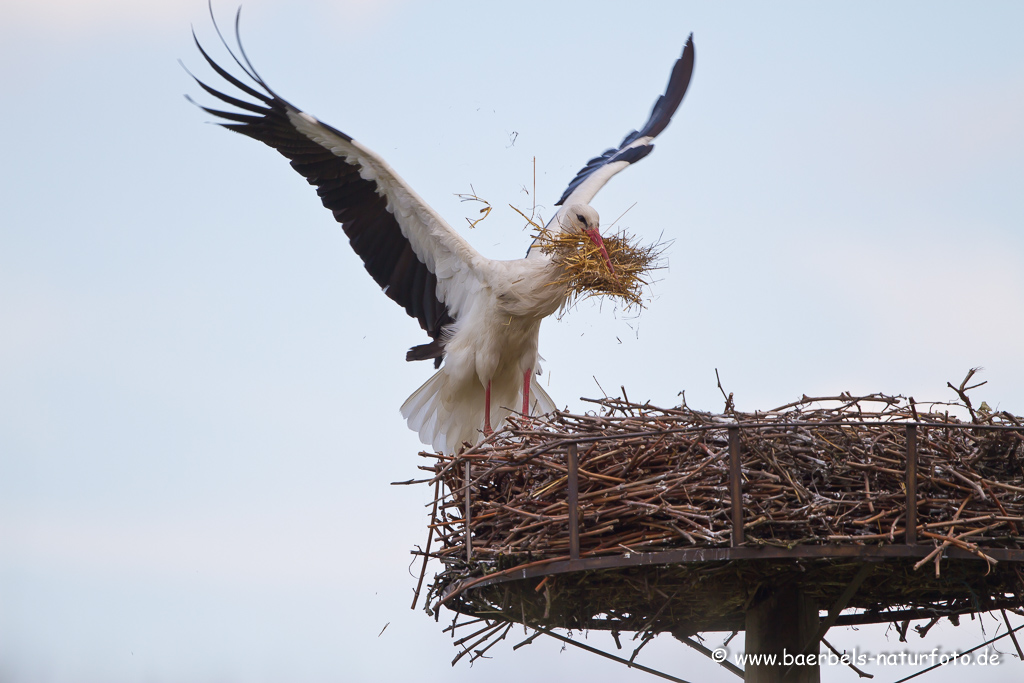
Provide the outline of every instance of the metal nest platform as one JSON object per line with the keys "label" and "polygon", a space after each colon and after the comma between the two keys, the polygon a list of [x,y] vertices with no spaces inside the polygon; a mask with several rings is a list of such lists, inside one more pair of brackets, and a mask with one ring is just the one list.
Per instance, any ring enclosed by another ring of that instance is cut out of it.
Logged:
{"label": "metal nest platform", "polygon": [[505,624],[522,623],[549,633],[553,629],[670,632],[682,639],[699,632],[745,630],[752,608],[778,592],[794,589],[829,615],[820,621],[821,635],[832,625],[897,622],[905,633],[909,620],[929,619],[924,631],[942,617],[1024,606],[1024,425],[1024,418],[972,405],[967,395],[969,377],[955,390],[960,400],[953,404],[926,404],[884,395],[807,398],[767,412],[743,413],[732,408],[731,396],[722,415],[696,411],[684,405],[667,410],[622,399],[595,400],[602,410],[584,416],[560,411],[540,419],[516,420],[480,445],[454,456],[424,453],[436,495],[423,560],[438,559],[443,567],[426,589],[427,611],[435,614],[441,606],[486,621],[495,637]]}

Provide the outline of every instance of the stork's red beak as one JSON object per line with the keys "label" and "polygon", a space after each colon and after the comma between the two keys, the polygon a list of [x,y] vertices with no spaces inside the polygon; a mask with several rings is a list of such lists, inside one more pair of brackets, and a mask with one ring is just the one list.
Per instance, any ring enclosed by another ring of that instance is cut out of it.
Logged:
{"label": "stork's red beak", "polygon": [[586,230],[586,233],[593,243],[599,250],[611,274],[616,277],[616,272],[605,246],[602,237],[597,228],[591,228]]}

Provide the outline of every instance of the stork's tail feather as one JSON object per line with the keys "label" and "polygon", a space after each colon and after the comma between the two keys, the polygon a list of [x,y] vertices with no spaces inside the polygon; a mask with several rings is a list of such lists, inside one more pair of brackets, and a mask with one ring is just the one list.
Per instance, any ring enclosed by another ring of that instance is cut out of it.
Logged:
{"label": "stork's tail feather", "polygon": [[464,441],[474,444],[479,441],[483,420],[483,389],[478,390],[479,397],[467,396],[454,396],[449,376],[444,369],[437,372],[412,394],[401,407],[401,413],[410,428],[418,434],[421,441],[444,453],[453,453],[458,451]]}
{"label": "stork's tail feather", "polygon": [[547,414],[555,411],[557,408],[553,400],[541,386],[537,382],[535,375],[534,379],[531,383],[530,394],[531,414],[535,415],[542,414]]}
{"label": "stork's tail feather", "polygon": [[[452,381],[443,368],[437,372],[412,394],[401,407],[401,413],[410,428],[418,434],[421,441],[439,451],[450,454],[457,452],[465,441],[474,445],[481,441],[484,416],[484,391],[479,382],[457,383]],[[531,386],[531,414],[548,413],[556,409],[554,402],[542,387],[532,381]],[[510,396],[495,399],[491,412],[492,425],[496,430],[511,412],[505,405],[521,405],[521,390],[517,399]]]}

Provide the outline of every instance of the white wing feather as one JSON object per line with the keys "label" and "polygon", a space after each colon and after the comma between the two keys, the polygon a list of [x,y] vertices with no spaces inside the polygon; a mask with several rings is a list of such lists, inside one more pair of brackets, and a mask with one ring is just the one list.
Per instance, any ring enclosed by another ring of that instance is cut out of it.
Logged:
{"label": "white wing feather", "polygon": [[[630,165],[630,162],[622,161],[617,161],[604,165],[592,173],[577,187],[567,196],[563,203],[563,208],[573,204],[589,204],[603,186],[615,175]],[[627,148],[636,147],[650,143],[654,139],[650,137],[644,137],[639,139]]]}
{"label": "white wing feather", "polygon": [[438,279],[437,297],[445,304],[453,318],[458,319],[472,304],[473,297],[486,279],[484,274],[490,261],[481,255],[438,214],[378,155],[355,140],[347,140],[334,133],[309,114],[289,108],[288,117],[293,126],[305,136],[360,169],[360,177],[376,182],[380,193],[388,199],[387,208],[395,217],[403,234],[409,242],[417,256]]}

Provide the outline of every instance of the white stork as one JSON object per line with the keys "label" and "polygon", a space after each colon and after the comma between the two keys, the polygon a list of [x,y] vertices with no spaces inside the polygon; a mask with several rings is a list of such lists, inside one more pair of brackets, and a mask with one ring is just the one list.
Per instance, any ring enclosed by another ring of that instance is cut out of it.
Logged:
{"label": "white stork", "polygon": [[[400,411],[425,444],[447,453],[455,453],[463,442],[475,443],[510,414],[510,406],[521,406],[524,415],[554,411],[554,402],[531,377],[539,373],[538,340],[541,321],[564,305],[568,290],[555,283],[562,275],[557,261],[537,250],[528,251],[526,259],[494,260],[483,257],[440,216],[378,155],[355,139],[305,113],[277,95],[256,72],[241,46],[236,16],[237,56],[216,28],[227,51],[253,84],[247,84],[217,64],[196,40],[197,47],[213,71],[252,100],[235,98],[195,79],[204,91],[241,111],[201,109],[228,122],[219,124],[269,145],[289,159],[293,168],[315,186],[324,206],[332,211],[372,278],[421,325],[432,341],[409,349],[406,360],[434,359],[437,372],[407,399]],[[653,139],[668,125],[687,89],[694,66],[692,33],[672,70],[666,92],[658,98],[644,127],[627,135],[621,144],[586,162],[555,205],[560,207],[547,225],[550,230],[584,231],[604,254],[597,212],[588,204],[609,178],[651,152]]]}

